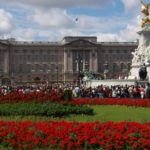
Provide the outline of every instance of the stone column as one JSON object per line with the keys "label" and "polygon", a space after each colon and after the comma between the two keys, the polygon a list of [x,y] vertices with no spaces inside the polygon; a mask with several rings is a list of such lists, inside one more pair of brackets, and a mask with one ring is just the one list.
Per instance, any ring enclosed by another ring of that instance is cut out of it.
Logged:
{"label": "stone column", "polygon": [[83,54],[83,71],[85,71],[85,51]]}
{"label": "stone column", "polygon": [[89,56],[90,54],[89,59],[90,57],[89,62],[89,71],[93,71],[93,62],[92,55],[92,51],[91,49]]}
{"label": "stone column", "polygon": [[64,47],[64,82],[66,82],[66,78],[67,66],[67,61],[68,63],[67,58],[67,51]]}
{"label": "stone column", "polygon": [[64,50],[64,73],[66,73],[67,69],[67,52],[68,51]]}
{"label": "stone column", "polygon": [[9,56],[8,51],[4,53],[4,73],[7,74],[9,73]]}
{"label": "stone column", "polygon": [[67,56],[67,62],[68,70],[69,72],[73,72],[73,60],[72,51],[70,51],[72,50],[68,51]]}
{"label": "stone column", "polygon": [[91,52],[90,50],[90,62],[89,66],[91,67],[89,67],[90,71],[95,72],[99,71],[98,70],[98,62],[96,50],[92,50]]}
{"label": "stone column", "polygon": [[95,57],[94,55],[94,72],[96,72],[97,74],[98,70],[98,59],[97,54],[95,49],[94,53]]}

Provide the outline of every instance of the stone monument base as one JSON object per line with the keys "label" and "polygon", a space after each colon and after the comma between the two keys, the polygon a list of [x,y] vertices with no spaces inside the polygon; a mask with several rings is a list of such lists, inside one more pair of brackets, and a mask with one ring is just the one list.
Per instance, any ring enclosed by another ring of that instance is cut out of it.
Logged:
{"label": "stone monument base", "polygon": [[147,71],[147,75],[146,80],[148,80],[149,82],[150,76],[150,23],[148,23],[138,32],[139,36],[139,42],[138,47],[135,51],[135,52],[131,53],[133,54],[133,58],[132,60],[130,73],[128,79],[131,79],[140,80],[139,72],[139,70],[141,74],[141,70],[140,70],[142,66],[146,66],[145,67]]}
{"label": "stone monument base", "polygon": [[[139,65],[140,66],[136,65],[138,66],[132,66],[131,70],[130,71],[131,76],[130,74],[128,78],[130,80],[140,80],[139,74],[139,70],[141,66]],[[147,66],[146,68],[147,72],[147,76],[145,80],[146,81],[150,82],[150,66]]]}
{"label": "stone monument base", "polygon": [[92,87],[92,88],[102,85],[110,87],[113,86],[119,86],[117,85],[122,86],[130,86],[135,85],[133,86],[140,85],[144,85],[148,83],[148,81],[146,80],[135,80],[123,79],[125,80],[121,79],[120,80],[118,79],[109,79],[101,80],[97,80],[91,79],[93,80],[87,80],[84,82],[86,87]]}
{"label": "stone monument base", "polygon": [[139,73],[140,66],[138,65],[134,66],[133,65],[130,71],[130,74],[128,78],[128,79],[135,80],[140,80]]}

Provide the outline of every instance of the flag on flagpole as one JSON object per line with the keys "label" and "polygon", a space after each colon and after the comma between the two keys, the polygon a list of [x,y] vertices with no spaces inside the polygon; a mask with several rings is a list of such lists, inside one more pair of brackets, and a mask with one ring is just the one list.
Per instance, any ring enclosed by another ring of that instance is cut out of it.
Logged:
{"label": "flag on flagpole", "polygon": [[75,20],[77,23],[78,19],[78,18],[76,18]]}

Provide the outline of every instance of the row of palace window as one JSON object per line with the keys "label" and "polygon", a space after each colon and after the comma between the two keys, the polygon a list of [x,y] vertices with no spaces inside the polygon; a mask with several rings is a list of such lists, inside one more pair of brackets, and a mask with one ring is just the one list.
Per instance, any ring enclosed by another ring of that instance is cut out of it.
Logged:
{"label": "row of palace window", "polygon": [[46,54],[51,55],[58,53],[62,53],[62,51],[60,50],[55,49],[57,50],[52,49],[54,50],[50,49],[52,50],[43,50],[45,49],[41,50],[43,49],[39,50],[35,49],[36,50],[15,50],[15,53],[18,54],[41,54],[39,55],[44,54],[48,55]]}
{"label": "row of palace window", "polygon": [[102,72],[106,69],[108,69],[110,71],[121,71],[126,70],[126,71],[130,69],[131,65],[131,63],[114,63],[110,64],[107,64],[107,68],[103,65],[99,65],[99,71]]}
{"label": "row of palace window", "polygon": [[108,54],[101,56],[101,59],[105,60],[109,60],[107,61],[112,60],[119,60],[117,59],[123,60],[127,60],[131,59],[131,55],[118,54],[106,55]]}
{"label": "row of palace window", "polygon": [[25,64],[27,65],[21,64],[16,64],[18,65],[13,65],[13,72],[16,73],[44,73],[49,74],[53,73],[55,74],[58,70],[58,72],[62,72],[63,70],[63,64],[60,64],[56,65],[58,64],[53,64],[49,65],[43,64],[44,65],[37,64],[31,65],[33,64]]}
{"label": "row of palace window", "polygon": [[28,62],[26,61],[33,62],[35,61],[40,62],[54,62],[59,61],[59,62],[63,61],[63,56],[61,55],[19,55],[14,57],[14,62],[18,63],[21,62]]}
{"label": "row of palace window", "polygon": [[[29,75],[27,76],[23,76],[21,75],[16,78],[14,76],[14,81],[18,81],[16,82],[22,81],[26,81],[26,82],[30,81],[34,81],[36,77],[32,78],[34,77]],[[46,75],[38,77],[42,82],[43,80],[46,81],[56,81],[57,79],[56,75]],[[63,80],[63,75],[58,74],[58,81],[61,80]]]}
{"label": "row of palace window", "polygon": [[121,49],[114,49],[116,50],[112,49],[107,50],[109,49],[107,49],[103,50],[105,49],[101,50],[99,50],[103,53],[108,53],[108,54],[112,53],[119,54],[117,53],[122,54],[132,53],[130,52],[133,51],[133,48],[131,49],[123,49],[125,50]]}

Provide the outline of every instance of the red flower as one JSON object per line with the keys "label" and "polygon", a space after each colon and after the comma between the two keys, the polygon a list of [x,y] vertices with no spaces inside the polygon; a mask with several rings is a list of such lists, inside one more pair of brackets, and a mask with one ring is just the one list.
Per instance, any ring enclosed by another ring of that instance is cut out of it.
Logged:
{"label": "red flower", "polygon": [[81,149],[86,147],[90,149],[98,149],[101,147],[108,150],[115,149],[119,149],[121,150],[124,146],[131,147],[134,149],[138,148],[145,149],[150,149],[150,123],[141,124],[133,122],[122,122],[118,123],[108,122],[104,123],[96,122],[86,123],[68,122],[62,121],[64,122],[55,122],[51,121],[45,122],[32,122],[28,121],[22,122],[14,122],[0,121],[0,141],[2,145],[6,145],[7,148],[11,147],[15,149],[24,149],[22,148],[30,149],[47,148],[52,147],[52,149]]}

